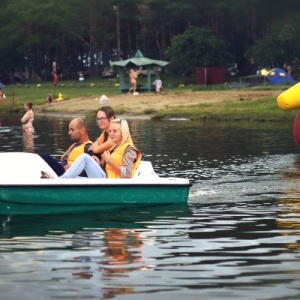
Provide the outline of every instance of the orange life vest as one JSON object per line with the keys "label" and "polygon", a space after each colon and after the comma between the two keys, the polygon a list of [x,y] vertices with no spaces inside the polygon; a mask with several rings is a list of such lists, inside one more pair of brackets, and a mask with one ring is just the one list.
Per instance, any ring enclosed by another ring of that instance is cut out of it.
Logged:
{"label": "orange life vest", "polygon": [[79,143],[76,147],[76,143],[72,144],[64,154],[62,155],[61,160],[62,162],[66,157],[67,154],[67,164],[72,164],[78,156],[84,153],[85,151],[85,146],[88,144],[92,144],[92,142],[90,140],[84,143],[80,144]]}
{"label": "orange life vest", "polygon": [[[115,162],[120,166],[124,165],[123,164],[123,160],[126,149],[128,146],[132,146],[136,151],[137,153],[137,157],[135,162],[134,163],[131,174],[130,178],[134,178],[133,177],[140,163],[142,156],[140,152],[136,149],[132,143],[126,143],[121,146],[116,148],[111,154],[111,159]],[[109,164],[106,164],[105,170],[106,169],[107,178],[121,178],[120,174],[116,172],[114,168]]]}

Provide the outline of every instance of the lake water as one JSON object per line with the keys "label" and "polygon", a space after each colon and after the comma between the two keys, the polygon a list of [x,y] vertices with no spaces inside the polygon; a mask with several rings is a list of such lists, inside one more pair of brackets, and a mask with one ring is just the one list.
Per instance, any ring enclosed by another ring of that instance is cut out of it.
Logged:
{"label": "lake water", "polygon": [[[143,154],[145,160],[151,160],[157,173],[163,176],[175,176],[189,178],[193,184],[187,205],[166,205],[107,212],[97,212],[74,215],[32,216],[1,216],[0,245],[0,287],[1,299],[152,299],[296,299],[300,298],[300,164],[292,133],[292,124],[238,122],[212,123],[179,120],[169,121],[129,120],[134,141]],[[0,140],[0,151],[24,151],[40,153],[51,153],[58,158],[70,142],[68,135],[68,119],[37,117],[34,123],[37,132],[32,136],[23,135],[19,123],[20,116],[1,117]],[[99,134],[98,128],[92,120],[89,124],[90,139],[94,140]],[[11,173],[17,170],[4,170]]]}

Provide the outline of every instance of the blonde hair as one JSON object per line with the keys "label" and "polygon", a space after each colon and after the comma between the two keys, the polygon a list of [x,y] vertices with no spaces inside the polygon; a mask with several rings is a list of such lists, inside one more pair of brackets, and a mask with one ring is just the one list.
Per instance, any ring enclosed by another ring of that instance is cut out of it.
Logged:
{"label": "blonde hair", "polygon": [[129,127],[129,126],[126,120],[124,119],[113,119],[111,122],[111,124],[114,123],[120,124],[120,129],[122,136],[122,141],[120,145],[122,145],[128,142],[130,142],[131,138]]}

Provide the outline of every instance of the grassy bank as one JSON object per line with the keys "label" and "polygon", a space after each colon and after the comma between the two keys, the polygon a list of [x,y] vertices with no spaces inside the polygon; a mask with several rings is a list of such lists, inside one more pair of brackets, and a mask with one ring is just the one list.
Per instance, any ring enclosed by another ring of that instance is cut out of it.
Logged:
{"label": "grassy bank", "polygon": [[[106,79],[98,78],[94,80],[88,79],[83,82],[79,82],[78,80],[72,81],[59,81],[55,89],[54,88],[52,82],[46,82],[22,84],[10,84],[5,86],[3,90],[7,98],[6,100],[0,103],[0,112],[7,111],[13,109],[22,109],[25,102],[31,102],[35,105],[40,105],[44,104],[47,98],[50,93],[57,98],[59,93],[64,94],[64,100],[73,99],[79,97],[99,97],[104,94],[108,96],[113,95],[120,94],[120,88],[118,85],[118,79]],[[168,77],[163,78],[165,86],[171,85],[170,92],[176,92],[176,90],[181,89],[191,90],[195,86],[191,84],[192,79],[181,77]],[[147,80],[146,77],[138,78],[138,83],[142,85],[146,84]],[[179,85],[183,85],[184,87],[178,88]]]}
{"label": "grassy bank", "polygon": [[[205,101],[197,104],[186,101],[179,105],[175,106],[170,102],[159,109],[152,108],[151,105],[140,113],[145,114],[151,114],[154,119],[159,119],[173,117],[184,117],[196,120],[197,119],[209,121],[219,120],[275,121],[283,122],[288,121],[293,121],[297,111],[282,111],[277,107],[276,97],[268,97],[256,99],[253,93],[249,97],[245,92],[246,96],[239,97],[234,101],[220,101],[216,103],[205,103]],[[23,112],[23,106],[25,102],[32,102],[35,107],[45,104],[49,93],[53,94],[57,97],[58,93],[64,94],[64,102],[81,97],[82,98],[98,98],[104,94],[108,96],[116,95],[120,95],[120,92],[117,80],[98,79],[94,80],[87,80],[83,83],[76,81],[60,81],[55,91],[51,82],[44,82],[32,84],[17,85],[8,85],[4,89],[7,99],[0,101],[0,113]],[[214,92],[219,95],[227,91],[238,94],[242,91],[256,92],[265,91],[278,91],[278,95],[284,90],[291,86],[269,86],[250,87],[243,89],[229,89],[227,84],[216,86],[203,86],[191,84],[190,80],[183,78],[169,78],[167,77],[162,79],[165,87],[163,96],[155,101],[164,101],[164,98],[186,94],[188,94],[192,97],[198,92],[204,92],[210,95]],[[118,114],[131,112],[130,101],[126,101],[124,105],[115,105],[116,113]],[[142,84],[146,82],[146,77],[138,80]],[[53,111],[58,108],[54,107]]]}
{"label": "grassy bank", "polygon": [[287,111],[283,111],[279,109],[275,98],[269,98],[265,99],[261,99],[257,100],[253,99],[242,99],[238,102],[230,102],[230,101],[218,103],[204,104],[200,104],[192,106],[187,106],[167,107],[163,110],[155,113],[155,119],[160,119],[174,117],[183,117],[195,120],[201,120],[212,121],[216,120],[221,121],[274,121],[281,122],[294,120],[296,112],[295,110]]}
{"label": "grassy bank", "polygon": [[2,101],[0,105],[0,109],[2,112],[6,111],[22,109],[25,102],[32,102],[35,106],[45,104],[48,96],[51,93],[56,99],[59,93],[63,93],[65,101],[79,97],[98,97],[105,93],[107,95],[119,93],[119,87],[115,86],[116,82],[115,80],[88,80],[83,83],[76,81],[63,81],[58,84],[54,90],[52,82],[47,82],[22,84],[13,84],[5,86],[3,89],[7,99]]}

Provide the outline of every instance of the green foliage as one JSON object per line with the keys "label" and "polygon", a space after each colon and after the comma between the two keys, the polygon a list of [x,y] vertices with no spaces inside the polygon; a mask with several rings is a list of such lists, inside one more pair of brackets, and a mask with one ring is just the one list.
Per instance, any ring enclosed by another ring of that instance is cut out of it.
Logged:
{"label": "green foliage", "polygon": [[[290,60],[296,56],[300,57],[299,19],[300,2],[293,0],[271,0],[220,0],[216,1],[198,0],[187,0],[183,2],[179,0],[86,0],[49,0],[45,1],[35,0],[2,0],[0,14],[0,34],[1,38],[0,57],[0,74],[21,70],[40,75],[44,71],[51,72],[51,62],[55,59],[59,68],[66,74],[76,74],[81,71],[89,71],[90,76],[99,77],[102,67],[109,66],[110,61],[116,60],[117,28],[117,15],[112,6],[119,6],[120,44],[122,60],[132,56],[139,48],[144,55],[155,59],[168,60],[165,56],[166,50],[175,70],[179,73],[196,66],[220,66],[229,61],[243,61],[247,50],[248,56],[253,57],[262,64],[279,63]],[[232,53],[230,58],[228,52]]]}
{"label": "green foliage", "polygon": [[268,35],[261,39],[256,42],[247,52],[246,56],[255,58],[258,65],[263,66],[268,66],[272,65],[281,66],[287,61],[292,62],[295,57],[299,57],[300,41],[299,30],[300,32],[300,26],[299,22],[300,14],[296,13],[292,13],[287,17],[274,22]]}
{"label": "green foliage", "polygon": [[196,67],[216,67],[225,65],[226,61],[228,61],[229,54],[226,50],[228,46],[225,41],[217,37],[211,30],[204,28],[192,27],[182,34],[175,37],[172,40],[170,48],[166,52],[167,57],[170,61],[171,66],[176,72],[182,73],[188,69]]}

